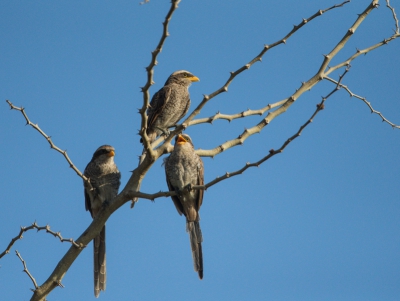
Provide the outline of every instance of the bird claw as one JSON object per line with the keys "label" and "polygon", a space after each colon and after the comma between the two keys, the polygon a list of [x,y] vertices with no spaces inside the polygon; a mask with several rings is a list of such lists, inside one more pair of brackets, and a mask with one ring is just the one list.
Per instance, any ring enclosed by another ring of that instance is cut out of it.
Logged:
{"label": "bird claw", "polygon": [[185,186],[185,188],[189,193],[192,189],[192,184],[189,183],[189,184]]}
{"label": "bird claw", "polygon": [[154,127],[157,129],[161,131],[164,136],[168,137],[170,133],[171,132],[167,129],[163,129],[159,127]]}

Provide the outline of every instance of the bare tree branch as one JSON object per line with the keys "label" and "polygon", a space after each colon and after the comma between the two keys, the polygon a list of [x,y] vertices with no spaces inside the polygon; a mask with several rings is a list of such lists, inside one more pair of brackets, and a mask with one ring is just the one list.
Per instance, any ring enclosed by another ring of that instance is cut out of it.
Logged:
{"label": "bare tree branch", "polygon": [[27,227],[22,227],[17,236],[14,237],[8,245],[6,249],[0,254],[0,258],[9,253],[12,247],[16,241],[23,238],[22,234],[28,231],[33,229],[37,229],[38,232],[42,230],[46,230],[46,233],[48,233],[54,236],[59,238],[61,242],[65,242],[63,241],[69,242],[76,247],[79,248],[84,247],[79,245],[71,238],[64,238],[62,237],[60,232],[55,232],[50,230],[50,226],[48,225],[41,227],[36,224],[36,222],[34,222],[31,226]]}
{"label": "bare tree branch", "polygon": [[293,29],[281,39],[269,45],[265,45],[260,53],[248,63],[243,66],[234,72],[230,72],[230,76],[224,85],[220,88],[209,95],[205,95],[202,101],[182,124],[183,128],[181,130],[187,127],[194,117],[199,114],[201,110],[209,100],[210,100],[221,93],[228,91],[229,86],[235,77],[244,71],[249,69],[253,64],[257,62],[261,62],[262,58],[267,51],[279,45],[284,43],[296,32],[305,25],[315,18],[316,18],[328,11],[336,8],[341,7],[351,1],[344,1],[343,3],[335,5],[324,10],[320,10],[316,13],[307,19],[303,19],[302,22],[297,25],[294,25]]}
{"label": "bare tree branch", "polygon": [[[17,250],[16,249],[16,254],[21,261],[23,265],[24,269],[23,272],[25,272],[29,277],[33,283],[36,290],[38,287],[38,286],[35,279],[31,274],[27,268],[26,263],[21,256]],[[32,291],[34,291],[33,289]]]}
{"label": "bare tree branch", "polygon": [[36,130],[47,140],[50,145],[51,148],[62,154],[67,161],[69,165],[69,167],[73,169],[79,177],[81,177],[84,181],[88,181],[88,180],[73,163],[69,157],[66,150],[62,150],[53,143],[51,139],[51,136],[49,136],[42,130],[40,128],[37,124],[32,123],[25,112],[25,108],[15,106],[8,100],[5,101],[9,104],[11,110],[16,110],[21,112],[24,117],[26,121],[26,125],[30,125],[31,126]]}
{"label": "bare tree branch", "polygon": [[163,32],[159,42],[155,50],[151,53],[152,57],[150,63],[146,68],[147,74],[147,81],[144,87],[140,87],[143,94],[143,105],[139,112],[141,116],[141,128],[139,134],[142,138],[144,147],[150,157],[154,158],[155,154],[152,149],[149,139],[146,132],[147,126],[147,121],[148,117],[146,113],[147,109],[149,106],[150,97],[149,88],[154,84],[153,77],[154,72],[154,68],[157,64],[157,58],[158,54],[162,51],[162,48],[166,39],[169,35],[168,26],[173,14],[178,7],[180,0],[172,0],[170,9],[165,18],[165,20],[163,23]]}
{"label": "bare tree branch", "polygon": [[397,16],[394,9],[390,4],[390,1],[388,0],[386,0],[386,6],[391,10],[393,18],[395,22],[395,29],[396,27],[395,32],[398,33],[399,33],[399,24]]}
{"label": "bare tree branch", "polygon": [[[331,61],[347,43],[356,30],[361,24],[372,10],[378,7],[378,0],[374,0],[358,17],[355,22],[338,43],[330,52],[328,55],[324,55],[324,59],[317,73],[311,78],[307,82],[303,82],[300,88],[285,101],[279,108],[272,112],[271,112],[255,126],[249,129],[245,129],[245,131],[236,138],[228,141],[211,150],[198,150],[197,153],[201,156],[209,156],[213,157],[218,154],[232,147],[243,144],[246,139],[253,134],[258,133],[276,117],[283,113],[305,92],[309,90],[323,79],[328,74],[325,71]],[[346,64],[347,67],[350,64]]]}
{"label": "bare tree branch", "polygon": [[272,104],[269,104],[265,107],[257,110],[253,110],[249,109],[240,113],[235,114],[231,115],[222,114],[219,112],[212,116],[200,119],[192,120],[189,124],[189,126],[205,123],[213,123],[215,120],[222,119],[228,120],[230,122],[235,119],[242,118],[255,115],[263,115],[265,112],[277,107],[283,104],[286,100],[282,100]]}
{"label": "bare tree branch", "polygon": [[325,77],[325,79],[337,85],[341,88],[342,88],[346,91],[347,91],[350,96],[350,97],[354,97],[363,101],[369,108],[371,112],[380,116],[382,120],[382,122],[386,122],[387,123],[393,128],[395,128],[400,129],[400,126],[395,124],[391,122],[386,118],[384,117],[382,113],[374,109],[369,101],[364,97],[358,95],[352,92],[348,87],[349,86],[344,85],[333,79],[329,77]]}
{"label": "bare tree branch", "polygon": [[[394,8],[390,7],[389,0],[386,0],[387,4],[387,6],[392,12],[393,17],[395,21],[396,29],[394,34],[388,38],[386,38],[382,41],[378,43],[366,48],[361,50],[359,49],[356,50],[356,53],[351,56],[346,60],[334,66],[327,68],[329,69],[325,72],[325,76],[329,75],[331,73],[340,68],[348,65],[355,59],[361,55],[365,54],[387,44],[395,39],[399,38],[400,36],[398,21]],[[372,5],[375,7],[378,7],[378,1],[373,1]],[[366,15],[366,13],[364,17],[365,19]]]}
{"label": "bare tree branch", "polygon": [[49,225],[43,226],[38,226],[36,222],[33,222],[31,226],[25,227],[21,227],[19,234],[13,238],[5,250],[0,254],[0,258],[9,253],[10,250],[17,240],[19,240],[23,238],[23,233],[33,229],[37,229],[38,232],[42,230],[45,230],[47,234],[48,233],[54,236],[59,238],[60,242],[69,242],[73,245],[79,248],[83,247],[76,243],[72,238],[66,239],[62,237],[60,232],[55,232],[51,230]]}
{"label": "bare tree branch", "polygon": [[[253,110],[249,109],[240,113],[234,114],[232,115],[222,114],[219,112],[212,116],[204,118],[192,120],[189,124],[189,126],[197,125],[199,124],[208,123],[212,124],[216,120],[222,119],[227,120],[230,122],[233,120],[250,116],[258,115],[262,115],[266,112],[283,104],[287,99],[271,104],[269,104],[265,107],[257,110]],[[162,142],[166,140],[166,137],[162,135],[153,142],[151,146],[152,148],[157,146]],[[174,146],[170,145],[170,148],[168,148],[167,152],[171,152]]]}
{"label": "bare tree branch", "polygon": [[347,73],[350,67],[349,65],[341,76],[340,74],[339,80],[334,90],[331,91],[327,96],[323,97],[321,102],[317,104],[316,109],[312,115],[299,129],[296,133],[286,140],[280,148],[276,150],[272,149],[268,152],[270,153],[258,161],[253,163],[246,163],[246,165],[240,169],[236,171],[230,173],[226,171],[226,174],[211,181],[203,186],[193,186],[192,189],[206,189],[224,180],[234,176],[242,174],[246,170],[251,167],[257,167],[275,155],[282,153],[285,148],[294,140],[299,137],[305,128],[312,122],[315,117],[320,111],[324,109],[324,104],[327,99],[340,89],[342,79]]}

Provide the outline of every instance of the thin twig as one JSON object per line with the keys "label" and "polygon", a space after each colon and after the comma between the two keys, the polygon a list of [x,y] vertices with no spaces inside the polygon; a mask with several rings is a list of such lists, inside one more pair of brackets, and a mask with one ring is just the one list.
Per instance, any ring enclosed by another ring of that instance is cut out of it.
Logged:
{"label": "thin twig", "polygon": [[397,16],[394,9],[390,4],[389,0],[386,0],[386,6],[391,10],[393,18],[395,22],[395,26],[396,28],[395,32],[398,33],[399,33],[399,24]]}
{"label": "thin twig", "polygon": [[11,239],[11,241],[5,250],[0,254],[0,258],[9,253],[12,247],[18,239],[19,240],[23,238],[23,233],[33,229],[37,229],[37,231],[45,230],[47,234],[48,233],[54,236],[55,237],[59,238],[60,242],[68,242],[78,248],[82,248],[85,246],[82,246],[76,243],[72,238],[66,239],[62,237],[60,232],[55,232],[51,230],[49,225],[43,226],[42,227],[37,225],[35,221],[31,226],[25,227],[21,227],[20,231],[18,235]]}
{"label": "thin twig", "polygon": [[[387,6],[392,12],[393,17],[395,21],[396,29],[393,35],[388,38],[383,39],[382,41],[364,49],[360,50],[361,49],[356,49],[356,52],[347,59],[344,61],[334,66],[328,67],[328,69],[324,74],[324,76],[328,76],[331,73],[338,69],[348,65],[354,60],[359,57],[359,56],[364,55],[380,47],[386,45],[392,41],[400,37],[400,34],[398,24],[398,20],[394,10],[390,5],[388,0],[386,0],[387,2]],[[371,4],[374,8],[378,7],[378,2],[380,2],[376,0]],[[366,16],[368,12],[366,13],[361,14]],[[352,27],[349,31],[354,30]]]}
{"label": "thin twig", "polygon": [[51,148],[62,154],[68,163],[70,168],[71,168],[75,171],[77,175],[83,179],[84,181],[88,181],[88,180],[73,163],[69,157],[66,150],[62,150],[53,143],[51,139],[51,136],[49,136],[42,130],[40,128],[37,124],[32,123],[25,112],[25,108],[15,106],[8,100],[5,101],[9,104],[11,110],[16,110],[21,112],[24,117],[26,121],[26,125],[29,125],[39,132],[47,141],[50,145]]}
{"label": "thin twig", "polygon": [[282,100],[272,104],[269,104],[265,107],[257,110],[253,110],[249,109],[240,113],[234,114],[232,115],[222,114],[219,112],[212,116],[204,118],[192,120],[189,124],[189,126],[205,123],[212,123],[216,120],[221,119],[227,120],[230,122],[233,120],[246,117],[249,116],[258,115],[262,116],[265,112],[277,107],[283,104],[286,100]]}
{"label": "thin twig", "polygon": [[147,121],[148,117],[146,113],[148,106],[149,108],[150,96],[149,89],[154,83],[153,76],[154,72],[154,68],[157,64],[157,57],[162,50],[162,48],[166,39],[169,35],[168,26],[173,14],[178,7],[180,0],[172,0],[170,9],[165,18],[165,20],[163,23],[163,32],[159,42],[155,50],[151,52],[152,57],[150,63],[146,68],[147,76],[147,81],[145,85],[141,89],[143,96],[143,105],[139,112],[141,116],[141,129],[139,130],[139,134],[142,139],[144,147],[148,153],[149,156],[154,157],[155,153],[153,151],[148,137],[146,132],[147,126]]}
{"label": "thin twig", "polygon": [[33,284],[35,288],[35,290],[32,289],[32,291],[35,291],[38,287],[38,286],[35,279],[31,274],[27,268],[26,263],[23,259],[18,251],[16,249],[16,254],[21,261],[23,265],[24,269],[23,272],[25,272],[29,277],[33,283]]}
{"label": "thin twig", "polygon": [[400,126],[395,124],[391,122],[386,118],[384,117],[382,113],[374,109],[369,101],[364,97],[358,95],[352,92],[348,87],[349,86],[344,85],[333,79],[329,77],[326,77],[325,79],[335,84],[341,88],[342,88],[351,96],[349,97],[354,97],[363,101],[369,108],[371,112],[380,116],[382,120],[382,122],[386,122],[387,123],[393,128],[395,128],[400,129]]}

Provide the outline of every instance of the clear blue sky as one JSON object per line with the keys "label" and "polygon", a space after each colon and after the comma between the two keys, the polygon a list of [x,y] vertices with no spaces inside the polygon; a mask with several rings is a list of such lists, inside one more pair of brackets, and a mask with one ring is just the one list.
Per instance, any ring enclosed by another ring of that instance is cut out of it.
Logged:
{"label": "clear blue sky", "polygon": [[[211,188],[206,192],[200,213],[204,240],[204,278],[201,282],[193,270],[185,219],[178,215],[170,199],[141,200],[132,211],[126,204],[107,221],[107,250],[108,280],[106,292],[101,294],[101,300],[384,300],[400,300],[400,155],[400,133],[371,113],[364,103],[340,91],[327,101],[326,108],[286,150],[261,166]],[[78,168],[82,171],[99,145],[110,144],[116,148],[116,162],[121,170],[123,187],[137,163],[141,148],[137,134],[140,122],[136,109],[142,106],[140,88],[147,81],[144,67],[149,64],[151,52],[158,43],[169,2],[152,0],[141,7],[138,1],[4,1],[0,2],[0,129],[0,154],[2,205],[0,212],[0,253],[23,226],[48,224],[65,237],[77,238],[91,222],[90,214],[85,211],[82,180],[70,169],[62,156],[51,149],[42,137],[25,123],[19,112],[9,110],[6,99],[26,108],[27,115],[46,132],[60,148],[65,149]],[[223,85],[230,73],[250,61],[264,46],[283,37],[292,27],[319,10],[337,3],[333,0],[293,1],[204,1],[182,1],[171,22],[170,35],[158,60],[151,95],[158,90],[173,71],[186,68],[202,80],[190,87],[193,108],[202,98]],[[272,50],[258,63],[237,78],[225,93],[208,104],[199,117],[207,117],[219,111],[228,114],[259,108],[289,96],[318,70],[324,55],[333,48],[369,1],[353,1],[312,21],[284,44]],[[204,157],[206,182],[261,158],[272,148],[276,149],[310,117],[321,96],[328,94],[334,85],[324,81],[302,96],[287,112],[276,119],[260,134],[251,137],[245,143],[212,159]],[[391,121],[400,124],[400,40],[357,59],[343,82],[355,93],[365,97]],[[70,246],[47,234],[30,231],[13,247],[11,253],[0,260],[0,291],[2,300],[29,300],[32,286],[14,252],[19,251],[39,284],[43,283]],[[57,288],[49,295],[48,300],[93,300],[92,245],[81,254],[63,279],[64,289]],[[383,1],[380,8],[372,12],[333,64],[391,35],[395,24]],[[260,116],[232,122],[220,121],[188,128],[196,148],[209,149],[237,136],[247,127],[255,126]],[[149,193],[168,190],[160,159],[143,181],[142,190]],[[400,3],[390,1],[400,15]]]}

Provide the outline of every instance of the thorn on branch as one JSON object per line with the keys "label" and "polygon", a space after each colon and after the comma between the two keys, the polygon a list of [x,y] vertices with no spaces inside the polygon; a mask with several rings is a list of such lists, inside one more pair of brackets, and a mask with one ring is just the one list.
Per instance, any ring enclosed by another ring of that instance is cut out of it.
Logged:
{"label": "thorn on branch", "polygon": [[56,283],[56,285],[62,288],[64,288],[64,285],[59,281],[54,282]]}

